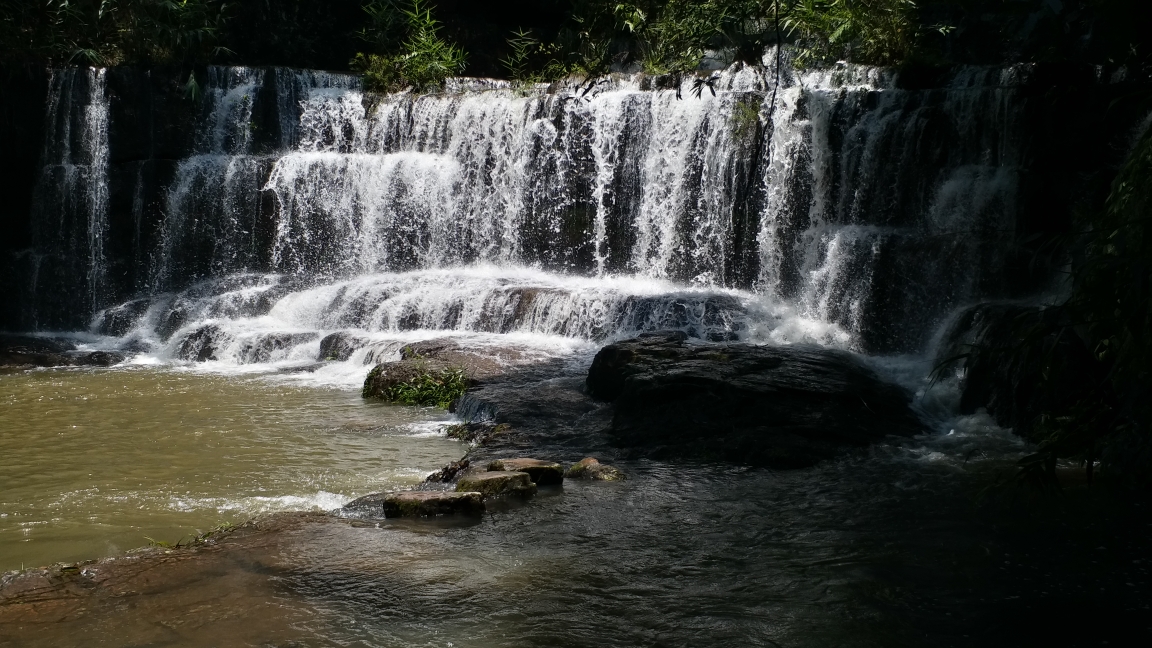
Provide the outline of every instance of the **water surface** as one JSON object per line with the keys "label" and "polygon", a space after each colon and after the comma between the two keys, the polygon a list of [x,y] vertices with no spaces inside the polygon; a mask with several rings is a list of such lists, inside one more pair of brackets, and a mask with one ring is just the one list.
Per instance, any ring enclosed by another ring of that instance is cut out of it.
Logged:
{"label": "water surface", "polygon": [[331,510],[362,494],[417,482],[430,471],[464,454],[464,445],[444,438],[436,421],[449,418],[442,410],[390,406],[365,401],[354,391],[288,384],[269,376],[222,376],[169,367],[129,367],[106,370],[46,370],[0,374],[0,571],[64,561],[99,558],[148,544],[148,537],[169,543],[224,522],[240,523],[258,513],[291,510]]}

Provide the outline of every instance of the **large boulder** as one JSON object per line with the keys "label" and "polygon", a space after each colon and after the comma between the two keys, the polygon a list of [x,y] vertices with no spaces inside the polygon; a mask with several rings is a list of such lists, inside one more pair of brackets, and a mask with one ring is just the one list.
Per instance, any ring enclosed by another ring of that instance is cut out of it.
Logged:
{"label": "large boulder", "polygon": [[488,471],[494,472],[507,471],[522,472],[528,474],[532,482],[539,486],[557,485],[562,484],[564,477],[564,471],[561,465],[557,463],[528,458],[518,458],[514,459],[499,459],[491,462],[488,466]]}
{"label": "large boulder", "polygon": [[535,494],[538,488],[531,480],[530,476],[525,472],[486,471],[488,472],[468,473],[461,477],[457,483],[457,492],[478,492],[487,497],[492,496],[510,495],[527,496]]}
{"label": "large boulder", "polygon": [[461,346],[457,341],[449,338],[436,338],[407,344],[400,349],[401,361],[411,361],[422,360],[441,363],[462,369],[471,379],[484,379],[499,375],[507,371],[508,367],[523,361],[522,353],[513,347],[487,347],[469,348]]}
{"label": "large boulder", "polygon": [[909,407],[911,396],[904,389],[886,382],[850,353],[811,346],[772,347],[743,344],[688,344],[682,332],[648,334],[604,347],[596,356],[587,376],[586,386],[592,397],[614,403],[612,430],[618,443],[650,456],[683,456],[783,468],[808,466],[852,447],[863,447],[889,435],[909,436],[923,428]]}
{"label": "large boulder", "polygon": [[431,375],[435,376],[460,369],[441,361],[420,358],[409,360],[381,363],[371,370],[365,380],[362,391],[362,396],[366,398],[377,398],[389,400],[388,394],[391,389],[402,383],[410,383],[422,377]]}

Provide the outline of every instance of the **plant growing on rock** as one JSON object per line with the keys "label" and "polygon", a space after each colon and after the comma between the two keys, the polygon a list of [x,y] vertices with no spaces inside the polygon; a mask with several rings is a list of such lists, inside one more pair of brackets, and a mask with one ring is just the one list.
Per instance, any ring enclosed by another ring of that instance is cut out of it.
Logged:
{"label": "plant growing on rock", "polygon": [[469,380],[462,369],[443,369],[441,370],[427,370],[419,373],[411,379],[397,383],[385,389],[382,395],[387,400],[405,405],[426,406],[435,406],[447,409],[451,403],[463,395],[469,385]]}

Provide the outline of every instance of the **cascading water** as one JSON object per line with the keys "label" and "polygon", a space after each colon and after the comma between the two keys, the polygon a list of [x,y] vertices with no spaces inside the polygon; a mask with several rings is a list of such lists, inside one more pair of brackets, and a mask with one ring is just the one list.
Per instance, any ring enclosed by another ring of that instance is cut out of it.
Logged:
{"label": "cascading water", "polygon": [[[108,129],[109,111],[105,69],[58,70],[50,77],[46,122],[46,135],[39,182],[36,187],[32,218],[33,251],[28,294],[35,302],[33,326],[58,319],[58,310],[75,310],[77,306],[93,311],[108,305],[106,243],[108,225],[109,193],[108,179],[109,147]],[[43,298],[55,293],[80,294],[80,301],[61,304]]]}
{"label": "cascading water", "polygon": [[[146,264],[143,297],[95,314],[94,329],[178,358],[238,363],[316,360],[322,336],[346,330],[368,350],[353,359],[368,363],[392,340],[455,334],[489,336],[533,336],[546,347],[598,342],[656,328],[680,328],[699,338],[814,342],[874,351],[918,351],[950,308],[998,289],[988,283],[1003,262],[1004,234],[1014,223],[1019,130],[1013,95],[1020,71],[968,70],[937,91],[901,91],[881,69],[844,67],[818,72],[783,71],[777,88],[770,72],[737,64],[702,87],[659,88],[660,78],[615,78],[585,89],[521,90],[492,84],[440,95],[370,95],[354,76],[282,69],[210,68],[187,154],[176,162],[163,195],[155,247],[135,257]],[[101,71],[90,71],[84,139],[87,289],[97,307],[104,273],[100,214],[107,203],[107,115]],[[40,204],[78,192],[68,181],[49,186]],[[76,92],[55,92],[52,106],[63,106]]]}

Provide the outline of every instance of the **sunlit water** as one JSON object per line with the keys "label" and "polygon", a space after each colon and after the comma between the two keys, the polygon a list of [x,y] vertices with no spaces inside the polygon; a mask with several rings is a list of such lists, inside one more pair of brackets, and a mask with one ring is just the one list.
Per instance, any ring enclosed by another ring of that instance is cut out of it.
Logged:
{"label": "sunlit water", "polygon": [[436,422],[449,416],[440,410],[389,406],[365,401],[354,391],[286,384],[268,376],[218,376],[174,368],[131,367],[106,370],[46,370],[0,374],[0,570],[116,555],[154,540],[172,542],[224,522],[241,523],[256,514],[278,511],[335,509],[356,496],[419,481],[426,473],[463,454],[464,446],[439,434]]}

